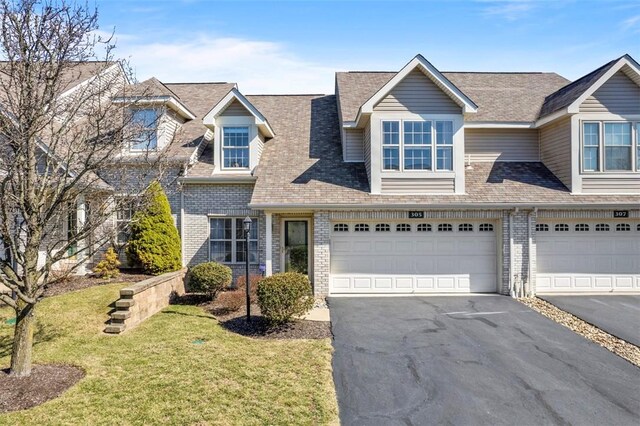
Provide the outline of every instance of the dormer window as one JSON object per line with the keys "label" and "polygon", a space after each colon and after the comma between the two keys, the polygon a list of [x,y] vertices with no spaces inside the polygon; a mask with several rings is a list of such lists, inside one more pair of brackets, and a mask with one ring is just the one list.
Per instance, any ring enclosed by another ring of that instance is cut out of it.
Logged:
{"label": "dormer window", "polygon": [[147,151],[152,151],[157,149],[157,130],[158,114],[157,110],[151,109],[135,109],[132,113],[132,124],[135,130],[135,134],[131,142],[130,149],[132,152]]}
{"label": "dormer window", "polygon": [[[591,121],[582,123],[582,172],[626,172],[635,170],[640,172],[640,135],[640,122],[612,122]],[[634,166],[634,153],[636,158]]]}
{"label": "dormer window", "polygon": [[226,169],[249,169],[249,127],[223,127],[223,167]]}

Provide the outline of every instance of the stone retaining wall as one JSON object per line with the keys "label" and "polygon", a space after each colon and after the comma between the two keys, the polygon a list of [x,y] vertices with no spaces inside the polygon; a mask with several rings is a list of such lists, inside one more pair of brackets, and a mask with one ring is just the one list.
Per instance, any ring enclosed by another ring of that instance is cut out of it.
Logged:
{"label": "stone retaining wall", "polygon": [[110,321],[104,331],[108,333],[118,334],[135,327],[146,319],[168,306],[173,296],[182,296],[185,292],[185,276],[187,269],[165,274],[144,280],[120,290],[120,299],[115,302],[115,310],[110,315]]}

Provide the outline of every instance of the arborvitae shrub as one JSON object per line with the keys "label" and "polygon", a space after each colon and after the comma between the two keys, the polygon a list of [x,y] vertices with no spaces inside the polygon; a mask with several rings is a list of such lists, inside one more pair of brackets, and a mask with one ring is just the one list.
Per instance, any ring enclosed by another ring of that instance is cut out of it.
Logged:
{"label": "arborvitae shrub", "polygon": [[135,213],[132,219],[131,234],[127,247],[127,255],[131,266],[140,266],[145,272],[156,275],[178,270],[182,267],[181,262],[181,248],[180,238],[172,217],[168,200],[159,182],[153,182],[148,188],[145,194],[146,199],[142,210]]}

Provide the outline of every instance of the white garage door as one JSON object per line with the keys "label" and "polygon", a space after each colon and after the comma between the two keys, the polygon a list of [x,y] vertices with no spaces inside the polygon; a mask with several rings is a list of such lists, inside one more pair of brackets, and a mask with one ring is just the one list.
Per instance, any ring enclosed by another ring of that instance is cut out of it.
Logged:
{"label": "white garage door", "polygon": [[331,294],[350,293],[452,293],[497,292],[497,269],[495,224],[486,222],[428,222],[420,223],[398,222],[368,222],[348,223],[332,223],[330,260],[331,264],[330,289]]}
{"label": "white garage door", "polygon": [[579,222],[559,221],[539,222],[536,227],[537,251],[537,293],[566,293],[589,292],[599,293],[622,292],[640,292],[640,223],[636,221],[589,221]]}

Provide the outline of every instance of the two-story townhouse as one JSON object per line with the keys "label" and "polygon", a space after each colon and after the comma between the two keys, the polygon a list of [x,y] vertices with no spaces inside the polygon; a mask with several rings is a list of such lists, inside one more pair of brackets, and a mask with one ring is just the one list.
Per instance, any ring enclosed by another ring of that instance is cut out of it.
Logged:
{"label": "two-story townhouse", "polygon": [[[149,154],[167,158],[162,175],[182,241],[184,266],[212,260],[231,265],[236,276],[243,272],[245,244],[241,228],[245,216],[253,218],[249,255],[253,273],[268,274],[294,269],[309,274],[317,297],[332,294],[401,294],[491,292],[514,294],[537,292],[639,292],[640,284],[640,66],[627,54],[572,82],[554,73],[503,73],[441,72],[419,54],[398,72],[336,72],[336,95],[243,95],[235,83],[162,83],[154,78],[133,86],[125,82],[115,102],[134,102],[132,113],[149,126],[149,138],[132,140],[130,146],[101,176],[120,197],[136,197],[123,180],[111,176],[140,176],[132,172]],[[122,210],[114,219],[116,228],[124,226],[134,212]],[[124,233],[117,240],[126,244]]]}
{"label": "two-story townhouse", "polygon": [[429,293],[636,292],[640,291],[640,66],[626,54],[573,83],[554,73],[497,73],[441,72],[419,54],[398,72],[358,72],[336,73],[336,95],[246,95],[222,85],[166,85],[172,90],[192,90],[203,96],[198,114],[207,142],[200,157],[181,178],[180,224],[185,266],[213,259],[231,265],[239,275],[245,258],[241,222],[246,215],[254,219],[250,244],[250,260],[254,272],[269,274],[293,269],[309,274],[317,297],[330,294]]}

